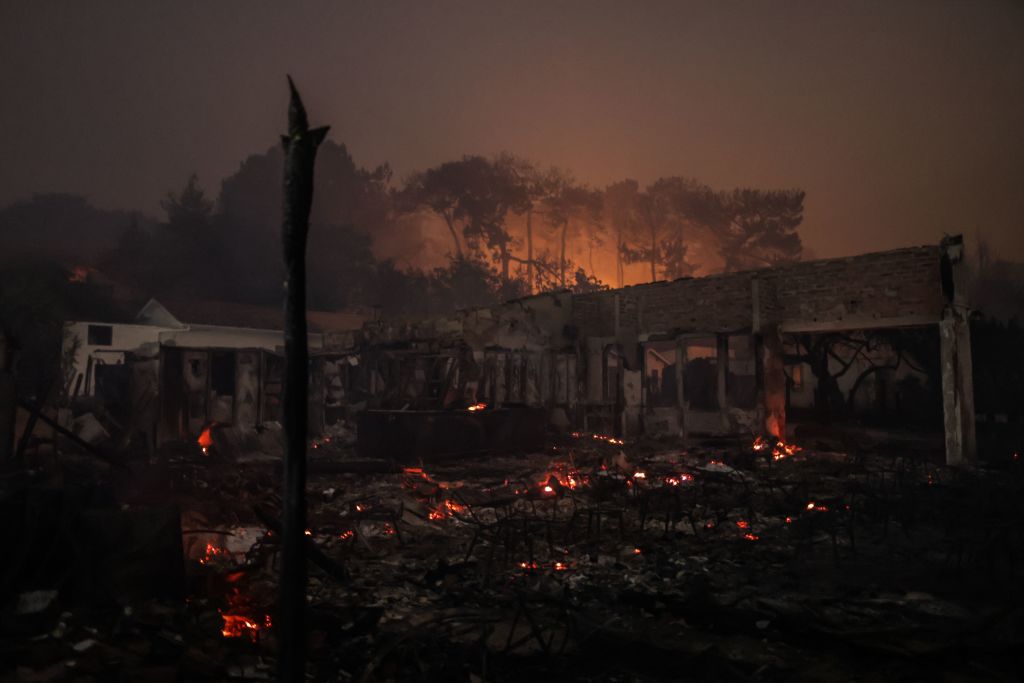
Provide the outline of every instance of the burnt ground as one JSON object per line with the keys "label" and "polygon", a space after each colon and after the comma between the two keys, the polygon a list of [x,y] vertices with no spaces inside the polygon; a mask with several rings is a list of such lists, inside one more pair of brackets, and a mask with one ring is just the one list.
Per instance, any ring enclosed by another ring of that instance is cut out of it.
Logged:
{"label": "burnt ground", "polygon": [[[700,446],[655,442],[620,444],[582,434],[556,441],[546,453],[477,457],[407,468],[355,460],[348,446],[326,441],[311,451],[309,626],[310,679],[321,681],[566,681],[1018,681],[1024,632],[1022,605],[1024,469],[1015,461],[996,467],[948,468],[912,445],[812,443],[780,460],[740,442]],[[181,510],[182,540],[147,546],[145,529],[112,538],[107,556],[69,551],[58,532],[46,558],[18,556],[22,549],[37,548],[45,512],[25,513],[20,544],[9,545],[6,576],[19,582],[0,619],[0,681],[158,681],[257,680],[274,678],[277,537],[271,528],[279,511],[277,461],[260,453],[204,455],[192,444],[180,444],[123,472],[75,455],[3,479],[8,501],[20,491],[88,490],[88,507],[107,506],[114,518],[144,519],[146,509],[173,504]],[[153,584],[153,562],[174,566],[167,552],[185,554],[185,570]],[[36,570],[68,557],[67,571]],[[91,583],[81,585],[86,561]]]}

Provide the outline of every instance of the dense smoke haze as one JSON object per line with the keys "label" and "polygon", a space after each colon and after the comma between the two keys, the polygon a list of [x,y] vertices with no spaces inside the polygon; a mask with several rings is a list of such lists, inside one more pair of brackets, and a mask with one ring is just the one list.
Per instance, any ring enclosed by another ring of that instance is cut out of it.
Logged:
{"label": "dense smoke haze", "polygon": [[[807,193],[801,236],[810,253],[826,257],[935,241],[944,231],[981,235],[1006,257],[1024,257],[1020,120],[1024,120],[1024,13],[1018,3],[910,3],[852,6],[791,3],[781,5],[649,3],[640,8],[612,3],[521,5],[454,3],[441,9],[404,2],[363,8],[316,2],[277,8],[251,4],[11,3],[0,10],[2,113],[0,203],[8,204],[45,191],[83,195],[96,206],[160,217],[159,200],[195,172],[212,198],[242,160],[273,145],[281,125],[283,73],[290,72],[304,85],[308,104],[362,167],[390,164],[394,180],[470,153],[490,157],[505,150],[545,166],[565,167],[581,182],[599,188],[630,177],[645,186],[661,177],[685,176],[717,188],[800,188]],[[435,265],[444,251],[431,249]]]}

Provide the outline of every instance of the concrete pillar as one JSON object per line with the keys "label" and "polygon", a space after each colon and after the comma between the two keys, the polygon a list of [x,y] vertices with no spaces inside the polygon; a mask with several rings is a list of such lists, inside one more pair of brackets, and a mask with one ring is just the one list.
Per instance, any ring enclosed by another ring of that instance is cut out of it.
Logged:
{"label": "concrete pillar", "polygon": [[939,325],[946,461],[950,466],[975,460],[977,456],[976,443],[972,361],[971,356],[970,330],[965,310],[958,306],[948,306]]}
{"label": "concrete pillar", "polygon": [[762,388],[762,405],[764,416],[763,430],[768,435],[781,439],[785,437],[786,417],[786,382],[782,339],[777,327],[762,327],[760,348],[761,352]]}

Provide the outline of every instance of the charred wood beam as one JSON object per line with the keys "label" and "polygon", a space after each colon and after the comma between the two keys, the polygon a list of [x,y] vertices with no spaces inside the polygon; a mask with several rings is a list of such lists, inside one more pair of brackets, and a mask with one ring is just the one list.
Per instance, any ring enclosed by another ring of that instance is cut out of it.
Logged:
{"label": "charred wood beam", "polygon": [[293,682],[305,680],[305,644],[306,544],[304,534],[306,523],[306,451],[309,371],[306,311],[306,250],[313,190],[314,165],[317,148],[325,138],[328,128],[310,129],[303,103],[289,76],[290,100],[287,135],[281,137],[285,153],[282,243],[286,272],[284,310],[285,366],[283,412],[285,443],[280,597],[281,653],[279,664],[279,680]]}

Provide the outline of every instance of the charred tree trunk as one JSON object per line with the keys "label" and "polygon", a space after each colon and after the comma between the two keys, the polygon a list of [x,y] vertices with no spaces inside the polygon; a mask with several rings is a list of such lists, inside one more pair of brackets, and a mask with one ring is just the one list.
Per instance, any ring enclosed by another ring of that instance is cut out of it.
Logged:
{"label": "charred tree trunk", "polygon": [[535,290],[534,273],[534,265],[532,219],[532,208],[527,210],[526,215],[527,258],[527,271],[528,293],[533,294]]}
{"label": "charred tree trunk", "polygon": [[650,245],[650,264],[651,282],[655,282],[657,279],[656,269],[657,259],[657,232],[652,221],[650,225],[650,236],[651,240]]}
{"label": "charred tree trunk", "polygon": [[567,236],[569,225],[569,219],[567,219],[563,222],[561,236],[560,263],[559,262],[560,278],[560,285],[563,290],[566,286],[566,279],[565,275],[566,267],[566,250]]}
{"label": "charred tree trunk", "polygon": [[461,245],[455,225],[455,221],[454,217],[446,213],[444,217],[447,226],[453,239],[456,251],[456,260],[462,260],[463,256],[463,253]]}
{"label": "charred tree trunk", "polygon": [[617,286],[621,289],[624,285],[624,274],[623,251],[624,246],[621,226],[617,229],[616,252],[616,264]]}
{"label": "charred tree trunk", "polygon": [[290,97],[288,134],[282,138],[285,155],[282,243],[286,273],[284,311],[285,371],[283,417],[285,448],[279,623],[280,643],[279,680],[287,682],[305,681],[305,657],[306,635],[305,623],[306,579],[305,529],[306,525],[306,441],[308,402],[308,358],[306,308],[306,269],[305,256],[313,189],[314,164],[317,148],[326,136],[327,128],[309,129],[306,113],[298,93],[289,77]]}

